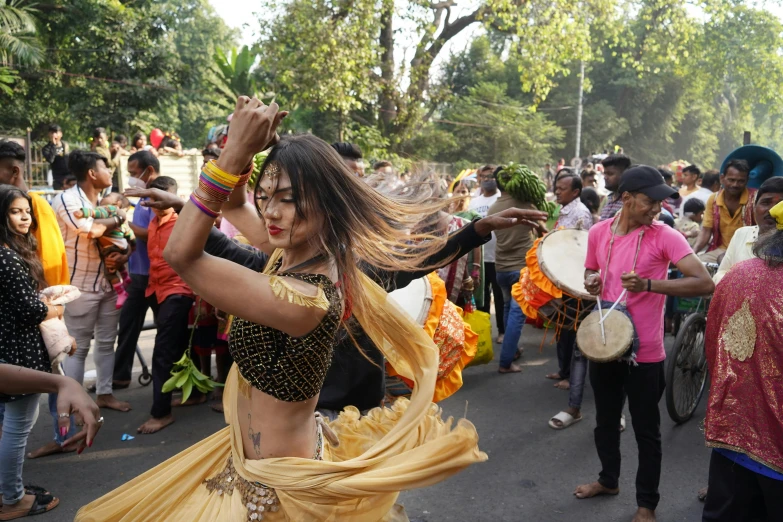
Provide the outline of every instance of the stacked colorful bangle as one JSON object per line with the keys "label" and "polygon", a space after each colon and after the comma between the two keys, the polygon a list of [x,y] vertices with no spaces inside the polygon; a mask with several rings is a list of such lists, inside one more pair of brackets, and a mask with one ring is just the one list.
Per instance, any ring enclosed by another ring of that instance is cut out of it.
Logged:
{"label": "stacked colorful bangle", "polygon": [[235,186],[235,188],[238,188],[247,185],[248,182],[253,173],[252,166],[245,172],[245,173],[240,176],[239,180]]}
{"label": "stacked colorful bangle", "polygon": [[195,194],[195,192],[190,195],[190,201],[200,210],[205,214],[213,219],[217,218],[219,214],[218,212],[214,211],[208,207],[202,202],[200,197]]}

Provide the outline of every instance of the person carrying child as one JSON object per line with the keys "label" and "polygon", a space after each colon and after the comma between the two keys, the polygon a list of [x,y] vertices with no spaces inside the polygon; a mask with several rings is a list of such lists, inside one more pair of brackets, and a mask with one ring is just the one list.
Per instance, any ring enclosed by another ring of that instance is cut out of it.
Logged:
{"label": "person carrying child", "polygon": [[697,198],[690,198],[683,205],[683,216],[675,220],[675,228],[683,234],[692,248],[695,246],[698,238],[705,210],[705,205],[703,201]]}
{"label": "person carrying child", "polygon": [[[106,232],[103,236],[96,239],[99,249],[101,260],[105,260],[106,256],[113,253],[118,253],[128,256],[135,245],[135,236],[128,223],[124,220],[119,227]],[[93,208],[84,207],[73,214],[78,218],[88,218],[101,219],[114,218],[120,220],[118,211],[127,209],[130,205],[127,199],[119,193],[112,193],[100,200],[100,206]],[[117,294],[116,308],[120,310],[128,296],[126,288],[130,283],[130,276],[127,269],[127,265],[111,266],[103,263],[105,277],[110,283]]]}

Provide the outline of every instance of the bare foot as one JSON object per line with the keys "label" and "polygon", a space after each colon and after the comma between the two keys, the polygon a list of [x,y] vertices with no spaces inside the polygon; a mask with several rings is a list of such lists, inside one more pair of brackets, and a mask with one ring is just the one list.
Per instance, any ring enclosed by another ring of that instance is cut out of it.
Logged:
{"label": "bare foot", "polygon": [[497,337],[496,342],[498,344],[502,344],[504,340],[504,334],[501,334]]}
{"label": "bare foot", "polygon": [[502,374],[509,373],[517,373],[522,371],[522,368],[518,365],[512,362],[508,368],[498,367],[498,372]]}
{"label": "bare foot", "polygon": [[697,494],[697,497],[699,501],[704,502],[706,499],[708,492],[708,487],[704,487],[699,490]]}
{"label": "bare foot", "polygon": [[616,495],[620,492],[618,487],[613,489],[607,488],[596,481],[592,483],[578,486],[574,492],[575,496],[580,499],[586,499],[601,495]]}
{"label": "bare foot", "polygon": [[75,451],[76,447],[65,449],[56,442],[52,441],[43,446],[31,452],[28,452],[26,456],[29,459],[33,459],[47,456],[55,454],[71,452]]}
{"label": "bare foot", "polygon": [[562,390],[569,390],[570,388],[570,384],[569,380],[565,379],[554,384],[554,387],[559,389]]}
{"label": "bare foot", "polygon": [[187,401],[183,402],[180,398],[173,399],[171,403],[172,407],[179,407],[195,405],[206,403],[207,397],[205,394],[200,394],[195,397],[190,397]]}
{"label": "bare foot", "polygon": [[123,412],[127,412],[131,410],[131,406],[128,402],[120,401],[115,397],[111,393],[106,395],[98,395],[97,397],[96,404],[101,408],[105,408],[119,411]]}
{"label": "bare foot", "polygon": [[159,431],[173,423],[174,423],[174,417],[170,414],[165,417],[161,418],[156,418],[152,417],[138,428],[137,431],[139,433],[146,434],[150,434],[155,433]]}
{"label": "bare foot", "polygon": [[212,402],[211,406],[210,406],[213,411],[220,413],[224,413],[224,408],[222,400],[217,400]]}
{"label": "bare foot", "polygon": [[558,381],[562,380],[562,376],[557,372],[553,373],[551,373],[546,375],[546,378],[552,380],[558,380]]}
{"label": "bare foot", "polygon": [[639,507],[634,517],[632,522],[656,522],[655,511],[645,508]]}

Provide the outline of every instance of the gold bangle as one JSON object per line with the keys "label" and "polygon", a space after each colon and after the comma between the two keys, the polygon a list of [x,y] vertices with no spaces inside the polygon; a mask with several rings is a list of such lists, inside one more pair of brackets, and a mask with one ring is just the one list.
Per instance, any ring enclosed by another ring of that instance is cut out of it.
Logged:
{"label": "gold bangle", "polygon": [[216,164],[216,160],[210,160],[203,168],[206,172],[216,179],[215,180],[227,185],[235,186],[240,179],[240,175],[231,174],[219,168]]}
{"label": "gold bangle", "polygon": [[223,203],[223,201],[212,199],[210,199],[199,194],[199,189],[196,189],[192,194],[197,200],[212,210],[210,204],[219,204],[219,205]]}

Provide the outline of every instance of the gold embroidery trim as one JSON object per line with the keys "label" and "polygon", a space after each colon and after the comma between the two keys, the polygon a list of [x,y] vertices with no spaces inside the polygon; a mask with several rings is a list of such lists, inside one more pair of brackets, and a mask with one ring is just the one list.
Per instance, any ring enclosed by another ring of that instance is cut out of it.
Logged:
{"label": "gold embroidery trim", "polygon": [[326,311],[329,309],[330,303],[320,285],[315,296],[309,296],[292,287],[289,283],[282,278],[276,275],[269,275],[269,282],[275,296],[279,299],[288,301],[289,303],[310,308],[313,307]]}
{"label": "gold embroidery trim", "polygon": [[724,348],[734,360],[744,361],[751,358],[753,354],[756,341],[756,326],[755,321],[749,307],[749,301],[746,299],[743,304],[729,319],[721,337]]}

